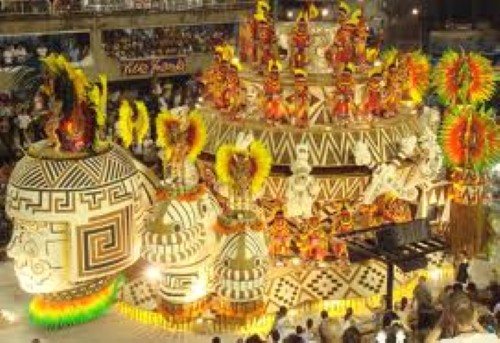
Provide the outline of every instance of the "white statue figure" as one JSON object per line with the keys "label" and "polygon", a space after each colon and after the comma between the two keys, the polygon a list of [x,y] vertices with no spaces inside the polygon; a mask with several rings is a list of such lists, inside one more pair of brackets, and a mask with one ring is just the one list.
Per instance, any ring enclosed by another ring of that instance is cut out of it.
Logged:
{"label": "white statue figure", "polygon": [[370,167],[374,162],[372,156],[366,143],[362,141],[359,141],[355,143],[353,151],[354,156],[355,160],[355,164],[358,166],[366,166]]}
{"label": "white statue figure", "polygon": [[260,105],[260,101],[259,101],[261,94],[262,90],[258,88],[255,84],[249,83],[245,87],[246,91],[245,92],[245,96],[246,98],[245,103],[246,107],[244,112],[246,117],[255,117],[257,114],[262,112]]}
{"label": "white statue figure", "polygon": [[429,127],[435,134],[438,130],[441,116],[439,110],[435,108],[429,107],[424,107],[424,108],[419,120],[422,128]]}
{"label": "white statue figure", "polygon": [[419,146],[422,153],[421,160],[419,164],[419,171],[423,176],[431,181],[437,178],[443,169],[443,155],[442,150],[438,143],[436,134],[432,130],[429,126],[424,129],[424,133],[419,139]]}
{"label": "white statue figure", "polygon": [[415,136],[411,136],[401,139],[400,144],[400,152],[403,156],[405,158],[412,157],[415,153],[415,152],[417,145],[417,137]]}
{"label": "white statue figure", "polygon": [[409,201],[415,201],[418,196],[418,191],[415,185],[406,183],[406,181],[397,177],[397,167],[400,163],[399,158],[405,158],[413,156],[416,148],[417,140],[415,136],[411,136],[401,140],[401,147],[397,157],[394,160],[387,163],[378,164],[374,161],[366,143],[360,141],[356,142],[353,150],[356,165],[361,166],[366,166],[373,171],[371,181],[363,193],[362,200],[362,204],[370,204],[374,202],[377,197],[383,194],[390,193],[397,194],[398,198]]}
{"label": "white statue figure", "polygon": [[308,160],[309,158],[309,147],[305,144],[299,144],[296,149],[297,153],[297,158],[291,167],[293,175],[288,178],[286,192],[286,212],[289,217],[295,217],[310,218],[312,215],[312,210],[313,204],[320,190],[316,180],[310,174],[312,168]]}

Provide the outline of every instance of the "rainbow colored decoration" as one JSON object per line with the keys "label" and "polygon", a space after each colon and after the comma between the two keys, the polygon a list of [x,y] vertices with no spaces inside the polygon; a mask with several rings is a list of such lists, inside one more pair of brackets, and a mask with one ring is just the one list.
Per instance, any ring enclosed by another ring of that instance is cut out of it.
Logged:
{"label": "rainbow colored decoration", "polygon": [[31,322],[35,325],[51,329],[57,329],[70,326],[77,325],[96,319],[103,315],[115,301],[117,293],[124,281],[124,276],[119,276],[102,289],[95,293],[90,295],[78,298],[66,300],[51,300],[39,295],[35,296],[32,300],[29,306],[29,317]]}
{"label": "rainbow colored decoration", "polygon": [[495,89],[495,72],[493,67],[491,61],[477,53],[460,53],[453,51],[447,51],[443,55],[436,67],[434,71],[433,80],[438,95],[443,103],[447,105],[460,104],[475,104],[482,103],[489,100],[493,96]]}
{"label": "rainbow colored decoration", "polygon": [[440,142],[443,149],[446,164],[453,168],[470,168],[477,172],[483,172],[485,171],[500,160],[500,131],[494,120],[494,114],[492,110],[478,109],[473,106],[460,106],[451,107],[448,114],[445,116],[442,129],[440,133]]}
{"label": "rainbow colored decoration", "polygon": [[430,81],[431,65],[428,57],[420,51],[413,51],[415,52],[408,53],[406,57],[406,66],[408,73],[408,86],[411,99],[416,103],[421,103],[430,86]]}

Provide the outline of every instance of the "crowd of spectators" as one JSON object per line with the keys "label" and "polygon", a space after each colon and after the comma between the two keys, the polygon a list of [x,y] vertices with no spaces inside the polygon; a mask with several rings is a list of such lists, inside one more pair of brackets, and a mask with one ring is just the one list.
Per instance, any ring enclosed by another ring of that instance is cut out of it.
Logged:
{"label": "crowd of spectators", "polygon": [[9,0],[0,0],[0,14],[43,14],[62,15],[72,13],[96,13],[119,12],[136,10],[155,11],[181,11],[202,9],[207,7],[234,6],[243,5],[248,6],[253,4],[251,0],[17,0],[13,1]]}
{"label": "crowd of spectators", "polygon": [[60,53],[65,55],[71,62],[79,62],[89,55],[90,38],[88,33],[74,33],[70,34],[45,35],[29,36],[9,36],[0,38],[0,68],[7,68],[26,64],[31,60],[45,57],[51,53]]}
{"label": "crowd of spectators", "polygon": [[125,59],[158,57],[176,55],[186,55],[192,53],[199,53],[208,52],[213,46],[225,41],[229,41],[234,35],[234,24],[213,24],[211,25],[181,26],[177,26],[149,29],[137,29],[111,30],[103,32],[103,44],[107,55],[120,59]]}
{"label": "crowd of spectators", "polygon": [[[500,284],[493,280],[487,288],[479,289],[470,279],[467,271],[468,263],[462,254],[456,266],[456,282],[440,289],[432,288],[425,276],[420,277],[414,290],[412,300],[404,297],[389,310],[384,306],[385,298],[380,308],[372,310],[374,315],[368,322],[360,317],[356,317],[352,308],[348,308],[342,318],[331,318],[327,311],[322,311],[318,319],[308,318],[302,323],[290,319],[286,308],[282,307],[276,315],[272,329],[266,337],[255,335],[238,339],[237,343],[344,343],[359,343],[363,342],[392,343],[500,343]],[[212,343],[227,343],[219,337],[214,337]],[[371,326],[366,325],[371,319]]]}

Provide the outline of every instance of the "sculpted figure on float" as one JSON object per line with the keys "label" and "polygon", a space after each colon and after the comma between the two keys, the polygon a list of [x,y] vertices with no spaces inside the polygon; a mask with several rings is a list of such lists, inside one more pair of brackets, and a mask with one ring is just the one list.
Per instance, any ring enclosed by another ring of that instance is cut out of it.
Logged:
{"label": "sculpted figure on float", "polygon": [[8,247],[8,253],[14,260],[14,267],[20,286],[24,291],[36,295],[30,305],[30,318],[37,324],[50,327],[57,327],[84,322],[99,316],[112,302],[119,286],[117,275],[136,261],[140,252],[140,235],[144,229],[145,221],[152,203],[156,185],[154,178],[121,147],[100,140],[100,135],[105,122],[106,82],[102,76],[99,85],[92,85],[86,78],[82,71],[75,69],[62,57],[52,55],[42,62],[46,69],[38,95],[47,100],[41,110],[48,115],[47,122],[54,130],[47,140],[36,143],[30,146],[25,157],[16,164],[8,184],[6,199],[6,213],[12,220],[14,227],[13,236]]}
{"label": "sculpted figure on float", "polygon": [[295,217],[310,218],[312,215],[312,210],[314,202],[320,190],[317,182],[314,177],[310,175],[312,168],[309,162],[309,147],[305,144],[301,144],[296,147],[297,155],[297,159],[292,165],[292,174],[287,181],[286,198],[286,212],[288,217]]}

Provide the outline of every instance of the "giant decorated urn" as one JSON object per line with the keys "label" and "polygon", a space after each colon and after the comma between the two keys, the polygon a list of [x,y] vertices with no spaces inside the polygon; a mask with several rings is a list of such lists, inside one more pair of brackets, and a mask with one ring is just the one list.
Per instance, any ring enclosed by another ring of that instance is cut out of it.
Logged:
{"label": "giant decorated urn", "polygon": [[101,132],[105,131],[106,82],[103,76],[99,85],[90,83],[81,71],[77,70],[61,56],[52,55],[43,61],[43,82],[36,96],[45,102],[38,109],[45,118],[45,131],[48,139],[33,144],[28,148],[25,156],[16,164],[7,186],[6,212],[14,224],[13,236],[8,247],[8,255],[14,259],[14,269],[22,290],[34,295],[30,304],[29,313],[31,320],[36,324],[51,328],[77,324],[97,317],[105,311],[114,300],[121,282],[120,272],[133,264],[140,256],[141,236],[155,193],[155,183],[142,166],[132,158],[129,152],[114,144],[100,139]]}

